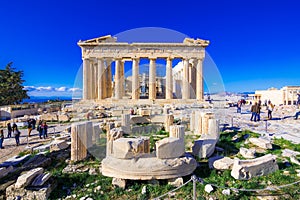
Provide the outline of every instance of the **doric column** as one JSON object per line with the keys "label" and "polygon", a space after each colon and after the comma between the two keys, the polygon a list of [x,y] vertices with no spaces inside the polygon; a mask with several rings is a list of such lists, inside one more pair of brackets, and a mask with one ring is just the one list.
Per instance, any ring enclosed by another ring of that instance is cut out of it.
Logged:
{"label": "doric column", "polygon": [[291,105],[294,105],[294,90],[292,90],[291,93]]}
{"label": "doric column", "polygon": [[98,79],[99,81],[98,72],[98,61],[97,58],[93,66],[93,70],[94,84],[93,99],[98,99]]}
{"label": "doric column", "polygon": [[196,99],[199,101],[203,101],[203,73],[202,59],[198,59],[197,63],[197,67],[196,74],[197,72],[196,81]]}
{"label": "doric column", "polygon": [[188,79],[189,75],[189,63],[188,59],[184,59],[183,62],[183,71],[182,86],[183,84],[182,93],[182,99],[189,99],[190,97],[189,83]]}
{"label": "doric column", "polygon": [[289,92],[287,88],[286,90],[286,105],[288,105],[288,100],[289,98],[288,99],[289,93],[288,95]]}
{"label": "doric column", "polygon": [[98,98],[99,100],[104,99],[103,92],[103,91],[105,88],[103,80],[104,74],[104,63],[103,59],[100,58],[97,60],[98,64]]}
{"label": "doric column", "polygon": [[121,94],[121,99],[124,95],[125,97],[125,80],[124,69],[124,65],[125,61],[121,61],[120,76],[120,82],[121,82],[120,86]]}
{"label": "doric column", "polygon": [[107,74],[106,72],[107,76],[107,83],[106,94],[106,98],[108,98],[112,97],[112,77],[111,64],[111,60],[107,59],[106,60],[106,66],[107,64],[106,68]]}
{"label": "doric column", "polygon": [[95,83],[95,78],[94,74],[95,76],[94,69],[94,62],[93,59],[90,63],[88,78],[89,83],[88,84],[89,89],[90,87],[89,91],[89,95],[88,93],[89,99],[94,99]]}
{"label": "doric column", "polygon": [[115,75],[114,79],[115,85],[114,91],[115,89],[115,98],[117,99],[121,99],[121,72],[121,59],[116,59],[115,62]]}
{"label": "doric column", "polygon": [[156,98],[156,62],[155,64],[156,59],[154,58],[150,58],[149,71],[149,99],[151,100],[155,100]]}
{"label": "doric column", "polygon": [[85,100],[89,99],[88,94],[89,90],[88,85],[88,74],[89,74],[88,72],[90,64],[90,63],[89,59],[85,58],[83,60],[83,99]]}
{"label": "doric column", "polygon": [[139,99],[139,59],[136,59],[136,58],[132,60],[132,99]]}
{"label": "doric column", "polygon": [[166,67],[166,99],[172,99],[173,97],[173,88],[172,71],[172,60],[171,58],[167,58]]}
{"label": "doric column", "polygon": [[102,91],[102,95],[103,99],[107,98],[108,82],[108,73],[107,73],[108,71],[107,66],[106,68],[103,61],[103,66],[104,70],[103,68],[102,81],[102,88],[103,86]]}

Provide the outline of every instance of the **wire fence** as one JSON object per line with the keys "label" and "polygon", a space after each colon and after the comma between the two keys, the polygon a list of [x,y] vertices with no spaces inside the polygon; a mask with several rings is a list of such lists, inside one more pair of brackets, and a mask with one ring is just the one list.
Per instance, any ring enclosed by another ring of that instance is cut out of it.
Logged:
{"label": "wire fence", "polygon": [[197,195],[196,190],[197,183],[199,184],[206,185],[210,185],[216,188],[225,189],[235,192],[255,192],[272,191],[276,191],[281,189],[284,188],[299,184],[300,182],[300,180],[287,184],[276,186],[278,185],[269,186],[265,188],[261,189],[254,189],[236,188],[231,187],[219,186],[220,185],[205,182],[204,180],[194,175],[192,175],[190,179],[187,182],[180,186],[166,193],[155,198],[152,199],[155,200],[159,200],[164,197],[168,195],[170,195],[174,192],[180,189],[185,186],[191,182],[193,182],[193,200],[195,200],[197,199]]}

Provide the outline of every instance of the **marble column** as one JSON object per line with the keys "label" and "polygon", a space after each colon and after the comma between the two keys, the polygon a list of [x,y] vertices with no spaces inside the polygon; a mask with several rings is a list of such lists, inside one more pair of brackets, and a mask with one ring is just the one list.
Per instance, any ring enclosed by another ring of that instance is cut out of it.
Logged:
{"label": "marble column", "polygon": [[102,84],[103,88],[102,89],[102,93],[103,99],[107,98],[108,94],[107,96],[108,84],[108,70],[105,66],[103,62],[103,66],[104,70],[103,68],[102,80]]}
{"label": "marble column", "polygon": [[98,61],[96,58],[96,61],[93,66],[93,74],[94,80],[93,85],[94,83],[93,99],[98,99],[98,79],[99,81],[98,72]]}
{"label": "marble column", "polygon": [[294,91],[292,89],[291,94],[291,105],[294,105]]}
{"label": "marble column", "polygon": [[285,96],[286,100],[286,105],[288,105],[288,95],[289,97],[288,93],[289,93],[288,89],[286,89],[286,98]]}
{"label": "marble column", "polygon": [[154,58],[150,58],[149,71],[149,99],[151,100],[155,100],[156,98],[156,62],[155,64],[156,59]]}
{"label": "marble column", "polygon": [[111,61],[107,59],[106,62],[107,79],[107,85],[106,90],[107,88],[106,92],[107,96],[106,94],[106,98],[108,98],[112,97],[112,76],[111,65]]}
{"label": "marble column", "polygon": [[197,63],[197,67],[196,74],[197,72],[196,81],[196,99],[199,101],[203,101],[204,98],[203,93],[203,72],[202,59],[198,59]]}
{"label": "marble column", "polygon": [[172,99],[173,97],[173,88],[172,71],[172,60],[171,58],[167,58],[166,67],[166,99]]}
{"label": "marble column", "polygon": [[120,78],[121,72],[121,61],[120,59],[116,59],[115,62],[115,74],[114,78],[115,86],[114,91],[115,89],[115,98],[117,99],[121,99],[121,76]]}
{"label": "marble column", "polygon": [[125,80],[124,69],[124,65],[125,61],[121,61],[120,74],[120,82],[121,82],[120,84],[121,98],[124,96],[125,96]]}
{"label": "marble column", "polygon": [[94,99],[95,93],[95,71],[94,73],[95,69],[94,71],[95,66],[94,65],[94,61],[91,61],[90,63],[89,78],[88,77],[89,84],[88,84],[90,89],[89,94],[89,99]]}
{"label": "marble column", "polygon": [[139,59],[136,59],[136,58],[132,60],[132,99],[139,99]]}
{"label": "marble column", "polygon": [[88,96],[89,93],[88,80],[89,69],[90,63],[89,59],[85,58],[83,60],[83,99],[85,100],[89,99]]}
{"label": "marble column", "polygon": [[183,62],[183,71],[182,86],[183,86],[182,89],[182,99],[188,99],[190,98],[189,81],[188,82],[189,74],[189,63],[188,59],[184,59]]}
{"label": "marble column", "polygon": [[99,58],[101,59],[98,59],[98,99],[100,100],[104,98],[103,93],[103,91],[105,88],[103,81],[104,73],[104,63],[103,59]]}

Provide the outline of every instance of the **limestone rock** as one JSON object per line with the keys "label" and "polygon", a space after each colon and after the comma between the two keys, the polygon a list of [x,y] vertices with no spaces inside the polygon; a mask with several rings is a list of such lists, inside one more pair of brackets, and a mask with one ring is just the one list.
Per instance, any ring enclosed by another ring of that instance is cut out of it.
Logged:
{"label": "limestone rock", "polygon": [[230,189],[224,189],[223,191],[222,189],[222,194],[225,195],[230,195]]}
{"label": "limestone rock", "polygon": [[265,138],[259,137],[261,138],[249,138],[249,141],[253,144],[261,148],[266,149],[272,149],[272,146],[271,141]]}
{"label": "limestone rock", "polygon": [[113,178],[112,181],[112,185],[125,189],[126,185],[126,180],[125,179],[117,178]]}
{"label": "limestone rock", "polygon": [[256,176],[262,176],[273,172],[279,169],[276,160],[276,156],[275,156],[271,154],[267,154],[267,155],[255,159],[249,160],[242,160],[236,159],[234,160],[234,164],[231,172],[231,176],[239,180],[248,180]]}
{"label": "limestone rock", "polygon": [[174,187],[178,187],[182,185],[183,185],[183,178],[182,177],[178,177],[178,178],[169,179],[168,182],[168,184],[174,186]]}
{"label": "limestone rock", "polygon": [[61,122],[66,122],[70,121],[70,119],[69,115],[65,114],[61,114],[59,115],[58,116],[58,121]]}
{"label": "limestone rock", "polygon": [[1,167],[0,170],[0,178],[4,177],[8,174],[14,169],[13,166],[10,166],[6,167]]}
{"label": "limestone rock", "polygon": [[15,184],[15,188],[19,188],[24,187],[32,183],[30,182],[38,175],[42,173],[43,173],[43,168],[35,168],[20,176],[18,178]]}
{"label": "limestone rock", "polygon": [[57,151],[59,151],[65,149],[69,147],[69,143],[68,145],[67,142],[63,140],[59,141],[60,140],[54,140],[51,144],[50,148],[50,152]]}
{"label": "limestone rock", "polygon": [[251,159],[255,158],[255,156],[256,150],[254,149],[249,149],[241,147],[239,151],[240,154],[245,158]]}
{"label": "limestone rock", "polygon": [[192,151],[193,155],[194,155],[200,158],[207,158],[211,156],[214,152],[217,141],[216,139],[203,139],[199,138],[201,139],[195,141],[193,147],[192,146]]}
{"label": "limestone rock", "polygon": [[183,139],[168,137],[170,138],[165,138],[156,142],[156,154],[157,158],[162,159],[177,158],[185,154],[185,146],[184,141]]}
{"label": "limestone rock", "polygon": [[283,149],[282,152],[282,156],[284,157],[288,157],[300,155],[300,152],[291,150],[289,149]]}
{"label": "limestone rock", "polygon": [[39,174],[34,180],[31,185],[34,186],[40,186],[44,185],[51,176],[51,174],[49,173],[41,173],[43,174]]}
{"label": "limestone rock", "polygon": [[213,189],[212,185],[208,184],[206,184],[204,190],[208,193],[212,192],[213,190]]}
{"label": "limestone rock", "polygon": [[215,169],[220,170],[224,170],[231,169],[233,165],[234,161],[234,160],[228,157],[223,157],[225,158],[222,158],[213,162],[213,165]]}
{"label": "limestone rock", "polygon": [[54,186],[49,184],[47,184],[41,187],[35,188],[34,190],[22,188],[16,188],[14,184],[6,188],[6,194],[5,192],[6,198],[8,200],[13,200],[17,199],[32,200],[32,199],[41,200],[48,199],[52,190],[54,189]]}
{"label": "limestone rock", "polygon": [[291,162],[295,164],[300,165],[300,163],[296,157],[295,156],[291,156],[290,159]]}
{"label": "limestone rock", "polygon": [[40,120],[47,121],[58,121],[58,115],[54,113],[45,113],[47,114],[43,114],[40,116]]}

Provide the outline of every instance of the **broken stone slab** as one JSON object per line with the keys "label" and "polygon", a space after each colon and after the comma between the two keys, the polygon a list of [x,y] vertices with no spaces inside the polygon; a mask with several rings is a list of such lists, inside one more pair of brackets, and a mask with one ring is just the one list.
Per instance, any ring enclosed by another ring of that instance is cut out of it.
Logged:
{"label": "broken stone slab", "polygon": [[217,156],[210,157],[208,160],[208,165],[210,169],[213,169],[214,168],[213,163],[217,160],[224,158],[224,156],[216,155]]}
{"label": "broken stone slab", "polygon": [[112,185],[125,189],[126,185],[126,180],[125,179],[117,178],[113,178],[112,181]]}
{"label": "broken stone slab", "polygon": [[51,158],[47,157],[42,153],[39,153],[37,154],[33,157],[26,161],[22,166],[23,167],[28,167],[32,168],[41,167],[46,167],[50,165],[51,163]]}
{"label": "broken stone slab", "polygon": [[234,160],[228,157],[225,157],[214,161],[213,163],[213,167],[218,170],[224,170],[231,169],[234,163]]}
{"label": "broken stone slab", "polygon": [[64,140],[59,141],[55,140],[51,143],[50,148],[50,152],[63,150],[68,148],[69,146],[67,142],[68,141],[62,141]]}
{"label": "broken stone slab", "polygon": [[299,165],[300,165],[300,163],[296,157],[294,156],[290,156],[290,160],[292,164],[293,163]]}
{"label": "broken stone slab", "polygon": [[15,156],[11,158],[10,158],[2,163],[1,162],[0,167],[8,167],[12,165],[13,166],[15,166],[23,162],[24,162],[30,158],[30,154],[25,155],[20,157],[21,156]]}
{"label": "broken stone slab", "polygon": [[5,192],[6,198],[7,200],[11,200],[22,199],[27,200],[32,199],[41,200],[48,199],[51,193],[55,187],[55,185],[47,184],[41,187],[37,188],[34,189],[34,190],[22,188],[15,188],[15,186],[14,184],[6,188],[6,194]]}
{"label": "broken stone slab", "polygon": [[192,147],[192,154],[200,158],[207,158],[211,156],[214,152],[216,143],[217,143],[217,139],[204,139],[199,138],[201,139],[194,141],[194,145]]}
{"label": "broken stone slab", "polygon": [[267,155],[254,159],[248,160],[240,160],[236,158],[234,161],[234,164],[231,172],[231,176],[239,180],[248,180],[252,178],[253,177],[266,175],[270,173],[274,172],[279,169],[276,160],[276,156],[271,154],[267,154]]}
{"label": "broken stone slab", "polygon": [[244,158],[251,159],[255,158],[255,156],[256,150],[254,149],[249,149],[241,147],[239,151],[239,152]]}
{"label": "broken stone slab", "polygon": [[51,174],[49,173],[41,173],[43,174],[39,174],[33,181],[31,185],[34,186],[40,186],[44,185],[51,176]]}
{"label": "broken stone slab", "polygon": [[20,176],[18,178],[15,184],[15,188],[19,188],[26,187],[26,186],[31,184],[32,180],[38,175],[42,173],[43,173],[43,168],[35,168]]}
{"label": "broken stone slab", "polygon": [[6,167],[1,167],[0,170],[0,178],[4,177],[10,173],[12,170],[13,172],[14,167],[13,166],[10,166]]}
{"label": "broken stone slab", "polygon": [[183,185],[183,178],[181,177],[177,177],[179,178],[168,179],[168,184],[174,186],[174,187],[178,187]]}
{"label": "broken stone slab", "polygon": [[170,138],[165,138],[156,142],[156,154],[157,158],[162,159],[178,158],[179,157],[185,154],[185,147],[184,140],[179,138],[168,137]]}
{"label": "broken stone slab", "polygon": [[113,141],[112,148],[112,152],[113,152],[112,156],[116,158],[124,159],[128,159],[132,158],[141,154],[148,153],[150,152],[150,140],[145,138],[120,138],[118,139]]}
{"label": "broken stone slab", "polygon": [[272,149],[272,145],[271,141],[265,138],[261,137],[257,138],[249,138],[249,142],[250,142],[255,145],[261,148],[266,149]]}
{"label": "broken stone slab", "polygon": [[300,152],[291,150],[289,149],[283,149],[282,152],[282,156],[285,157],[297,156],[300,155]]}

